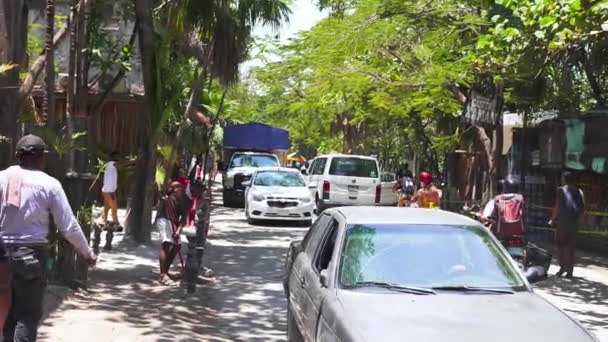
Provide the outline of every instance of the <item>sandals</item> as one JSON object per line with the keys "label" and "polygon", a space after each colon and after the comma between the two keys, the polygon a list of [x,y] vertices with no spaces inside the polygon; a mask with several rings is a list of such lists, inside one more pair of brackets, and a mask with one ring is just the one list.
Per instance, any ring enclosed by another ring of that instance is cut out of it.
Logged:
{"label": "sandals", "polygon": [[167,275],[163,275],[165,276],[161,276],[159,280],[159,283],[164,286],[174,286],[177,284]]}

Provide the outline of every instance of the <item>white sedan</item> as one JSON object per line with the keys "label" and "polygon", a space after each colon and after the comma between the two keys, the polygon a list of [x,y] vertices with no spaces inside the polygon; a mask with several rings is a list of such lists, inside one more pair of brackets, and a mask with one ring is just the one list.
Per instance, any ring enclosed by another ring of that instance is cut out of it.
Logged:
{"label": "white sedan", "polygon": [[257,170],[253,175],[251,180],[243,183],[247,188],[246,192],[245,209],[247,219],[250,224],[254,223],[258,220],[280,220],[299,221],[307,224],[311,224],[313,217],[314,204],[309,186],[299,170],[288,168],[274,168],[262,168]]}

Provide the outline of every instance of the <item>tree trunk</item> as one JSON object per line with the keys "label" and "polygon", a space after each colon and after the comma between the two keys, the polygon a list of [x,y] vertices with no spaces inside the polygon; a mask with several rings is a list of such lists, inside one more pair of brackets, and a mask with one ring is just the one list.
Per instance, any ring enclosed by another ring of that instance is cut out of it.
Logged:
{"label": "tree trunk", "polygon": [[140,151],[136,169],[136,180],[132,191],[132,205],[127,224],[128,232],[137,242],[144,243],[150,241],[152,204],[154,189],[154,179],[156,164],[156,136],[152,126],[153,119],[158,117],[159,110],[156,97],[158,84],[156,79],[157,61],[156,56],[158,40],[154,27],[152,11],[153,5],[151,0],[135,0],[136,19],[138,23],[138,33],[145,92],[144,103],[146,118],[142,118],[141,122],[144,126],[140,142]]}
{"label": "tree trunk", "polygon": [[52,128],[56,128],[57,120],[55,113],[55,84],[54,43],[55,9],[54,0],[47,0],[46,9],[47,20],[46,35],[46,89],[43,100],[43,112],[46,117],[47,125]]}
{"label": "tree trunk", "polygon": [[[19,89],[21,104],[22,105],[24,99],[28,97],[31,93],[39,77],[46,65],[47,56],[46,47],[42,54],[39,56],[31,67],[27,76],[24,80]],[[68,30],[72,21],[70,17],[68,20],[68,24],[55,34],[53,46],[54,45],[55,47],[60,45],[67,36]]]}
{"label": "tree trunk", "polygon": [[[73,21],[77,19],[77,8],[78,0],[74,0],[71,10],[71,15],[68,21],[68,25],[70,28],[70,43],[68,67],[68,83],[66,91],[66,105],[65,120],[67,131],[68,139],[72,139],[74,132],[74,126],[73,117],[75,94],[74,94],[76,58],[77,40],[77,26]],[[68,172],[74,171],[74,151],[70,150],[67,154],[67,166]]]}
{"label": "tree trunk", "polygon": [[12,163],[14,155],[14,147],[19,134],[19,127],[16,123],[18,115],[20,99],[19,95],[20,73],[24,68],[26,57],[26,51],[28,27],[28,1],[22,0],[0,0],[0,63],[13,64],[18,64],[18,67],[0,76],[0,169],[4,169]]}

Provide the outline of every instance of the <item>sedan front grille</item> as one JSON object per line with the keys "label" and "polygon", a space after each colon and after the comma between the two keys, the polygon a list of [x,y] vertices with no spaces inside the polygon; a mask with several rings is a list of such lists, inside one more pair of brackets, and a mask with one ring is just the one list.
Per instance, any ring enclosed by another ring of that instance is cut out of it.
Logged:
{"label": "sedan front grille", "polygon": [[282,201],[270,200],[267,202],[268,206],[278,208],[285,208],[294,207],[298,206],[298,202],[292,201]]}

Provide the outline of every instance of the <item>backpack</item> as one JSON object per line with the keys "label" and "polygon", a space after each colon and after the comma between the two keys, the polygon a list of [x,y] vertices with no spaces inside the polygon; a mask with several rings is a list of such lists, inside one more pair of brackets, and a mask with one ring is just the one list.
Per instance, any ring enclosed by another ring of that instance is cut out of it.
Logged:
{"label": "backpack", "polygon": [[516,194],[505,194],[495,197],[495,207],[497,219],[496,232],[499,236],[512,236],[525,234],[525,224],[523,215],[524,207],[524,199],[522,195]]}
{"label": "backpack", "polygon": [[408,195],[413,195],[415,192],[415,186],[413,181],[411,177],[402,177],[401,183],[401,187],[404,193]]}
{"label": "backpack", "polygon": [[570,189],[566,186],[561,187],[563,197],[563,202],[562,202],[564,206],[563,211],[566,217],[575,219],[579,217],[583,210],[583,201],[582,196],[579,190],[575,188]]}

